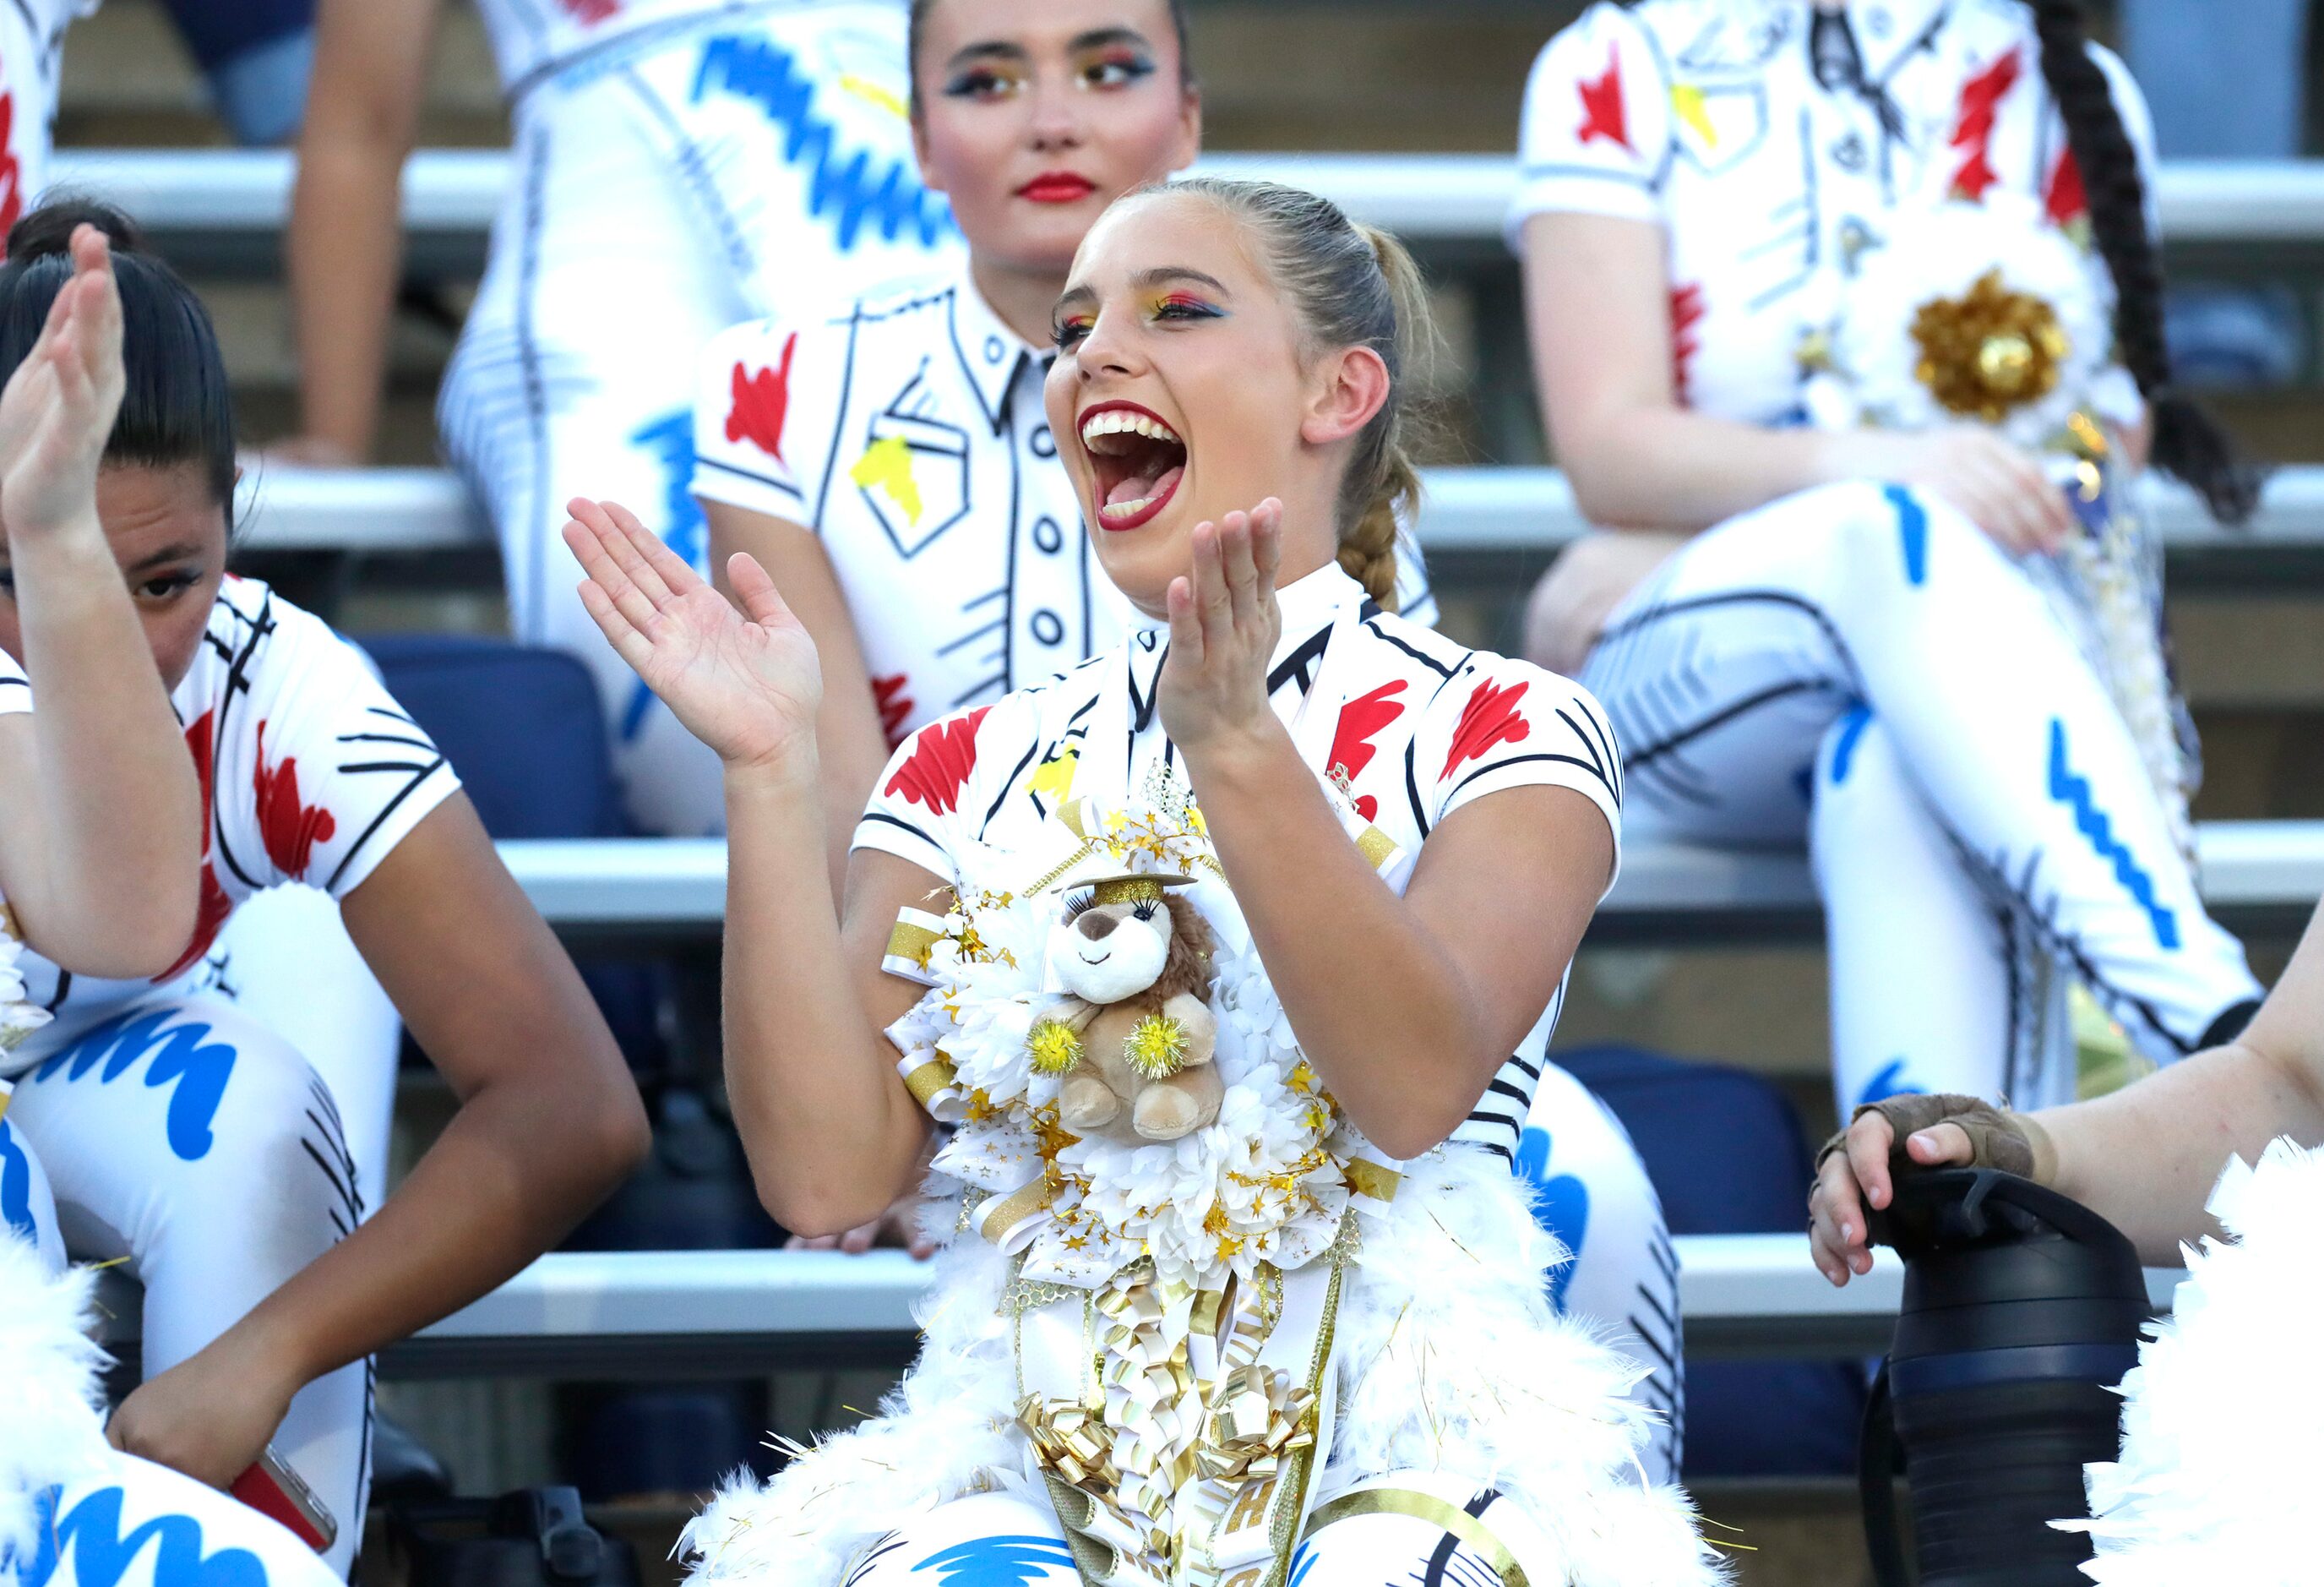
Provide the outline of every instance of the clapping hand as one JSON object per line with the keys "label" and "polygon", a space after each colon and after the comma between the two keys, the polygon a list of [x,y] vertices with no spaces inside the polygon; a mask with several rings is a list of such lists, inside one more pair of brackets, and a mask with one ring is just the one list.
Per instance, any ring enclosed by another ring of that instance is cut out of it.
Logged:
{"label": "clapping hand", "polygon": [[1192,576],[1174,578],[1166,596],[1171,643],[1160,674],[1158,710],[1166,731],[1190,755],[1216,742],[1273,722],[1266,681],[1282,624],[1275,590],[1280,548],[1281,502],[1270,496],[1249,512],[1231,512],[1218,524],[1204,522],[1194,530]]}
{"label": "clapping hand", "polygon": [[578,586],[583,604],[619,654],[693,734],[718,752],[729,769],[759,768],[796,771],[811,765],[822,684],[814,643],[758,561],[738,553],[727,566],[740,612],[617,503],[570,501],[564,537],[588,577]]}
{"label": "clapping hand", "polygon": [[124,393],[121,305],[107,240],[97,227],[85,224],[76,228],[70,243],[73,275],[58,291],[36,343],[0,391],[0,521],[13,539],[48,534],[78,522],[96,527],[95,489],[98,466]]}

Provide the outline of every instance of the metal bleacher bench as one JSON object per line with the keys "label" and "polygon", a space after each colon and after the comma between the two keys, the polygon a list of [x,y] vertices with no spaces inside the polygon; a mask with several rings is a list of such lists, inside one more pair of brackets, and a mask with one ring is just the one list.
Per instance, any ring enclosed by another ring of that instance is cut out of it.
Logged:
{"label": "metal bleacher bench", "polygon": [[[401,1379],[509,1376],[642,1380],[733,1377],[792,1368],[902,1364],[913,1349],[912,1309],[931,1271],[899,1250],[866,1253],[711,1250],[549,1254],[483,1299],[383,1353],[381,1375]],[[1886,1349],[1901,1295],[1902,1270],[1891,1251],[1877,1251],[1874,1272],[1835,1290],[1812,1267],[1804,1234],[1676,1236],[1686,1347],[1692,1357],[1788,1356],[1804,1358],[1875,1354]],[[105,1342],[118,1356],[140,1333],[141,1296],[133,1282],[109,1274],[100,1287]],[[2149,1300],[2158,1313],[2167,1309],[2179,1270],[2149,1269]]]}
{"label": "metal bleacher bench", "polygon": [[[1334,198],[1355,216],[1420,243],[1497,245],[1518,170],[1513,157],[1496,154],[1250,152],[1208,155],[1198,169],[1217,175],[1268,177],[1305,186]],[[237,237],[271,246],[288,213],[294,162],[284,151],[65,148],[57,152],[53,180],[62,187],[97,193],[126,206],[164,243],[218,247]],[[2324,241],[2324,161],[2166,161],[2161,168],[2155,198],[2163,234],[2172,243]],[[404,170],[403,208],[407,230],[417,239],[460,238],[479,248],[507,186],[510,158],[504,150],[431,149],[415,152]]]}
{"label": "metal bleacher bench", "polygon": [[[306,469],[263,463],[246,471],[238,503],[239,549],[261,551],[409,555],[487,545],[490,533],[459,479],[430,468]],[[2152,480],[2146,487],[2176,575],[2261,585],[2297,570],[2324,568],[2324,466],[2282,469],[2271,477],[2256,520],[2244,529],[2225,530],[2208,519],[2191,492]],[[1546,467],[1452,466],[1424,470],[1424,503],[1416,531],[1430,557],[1545,556],[1566,544],[1586,527],[1562,473]]]}

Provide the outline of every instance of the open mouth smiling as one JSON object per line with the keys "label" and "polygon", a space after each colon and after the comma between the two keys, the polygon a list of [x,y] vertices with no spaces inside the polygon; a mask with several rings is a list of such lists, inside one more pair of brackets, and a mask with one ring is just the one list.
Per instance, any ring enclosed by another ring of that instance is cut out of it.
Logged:
{"label": "open mouth smiling", "polygon": [[1189,450],[1181,437],[1157,415],[1136,403],[1109,401],[1084,411],[1079,420],[1080,438],[1093,467],[1099,528],[1113,531],[1131,531],[1151,521],[1170,502],[1183,480]]}

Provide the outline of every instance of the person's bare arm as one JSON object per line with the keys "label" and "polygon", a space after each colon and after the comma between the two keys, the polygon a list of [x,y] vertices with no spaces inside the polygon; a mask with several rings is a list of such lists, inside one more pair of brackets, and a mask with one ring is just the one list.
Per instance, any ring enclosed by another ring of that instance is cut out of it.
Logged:
{"label": "person's bare arm", "polygon": [[[2177,1265],[2179,1243],[2216,1231],[2203,1206],[2230,1155],[2254,1161],[2270,1140],[2285,1135],[2304,1145],[2324,1144],[2324,905],[2319,906],[2284,973],[2242,1036],[2227,1046],[2203,1052],[2105,1097],[2033,1113],[2036,1177],[2099,1212],[2131,1237],[2150,1264]],[[1812,1198],[1816,1260],[1835,1284],[1869,1269],[1861,1203],[1885,1207],[1893,1194],[1890,1158],[1895,1132],[1877,1113],[1859,1117],[1848,1130],[1847,1149],[1827,1158]],[[1969,1161],[1970,1142],[1959,1126],[1941,1122],[1907,1139],[1909,1160],[1930,1168]]]}
{"label": "person's bare arm", "polygon": [[1720,419],[1679,405],[1674,395],[1666,232],[1655,223],[1606,216],[1551,212],[1534,215],[1524,226],[1524,274],[1529,334],[1537,385],[1552,446],[1586,517],[1603,527],[1692,533],[1803,488],[1846,479],[1883,478],[1931,489],[1959,506],[1997,539],[2015,550],[2048,549],[2071,527],[2069,508],[2033,458],[1986,429],[1959,427],[1922,433],[1771,429]]}
{"label": "person's bare arm", "polygon": [[72,242],[75,273],[57,295],[41,336],[0,393],[0,521],[5,521],[8,586],[36,710],[0,720],[0,886],[25,938],[38,952],[72,971],[123,978],[157,974],[179,955],[195,928],[202,811],[193,763],[96,509],[97,473],[124,393],[121,307],[104,237],[92,226],[81,226]]}
{"label": "person's bare arm", "polygon": [[729,1094],[763,1204],[788,1230],[812,1236],[841,1233],[879,1215],[907,1185],[927,1132],[927,1120],[899,1078],[885,1029],[909,1009],[921,990],[879,970],[899,909],[907,904],[942,910],[945,883],[917,866],[873,851],[856,855],[851,867],[845,931],[832,900],[821,770],[815,744],[821,687],[814,643],[761,567],[746,554],[733,557],[724,571],[735,602],[719,595],[623,508],[576,499],[565,537],[587,575],[580,596],[610,642],[691,732],[724,761],[728,835],[724,1025]]}
{"label": "person's bare arm", "polygon": [[835,894],[845,888],[849,840],[889,754],[881,721],[852,614],[828,556],[815,533],[796,522],[723,503],[703,500],[710,531],[711,563],[720,592],[734,598],[723,572],[735,553],[750,554],[766,572],[813,641],[821,669],[823,694],[816,728],[824,792],[825,820]]}
{"label": "person's bare arm", "polygon": [[402,244],[400,205],[401,169],[413,143],[441,0],[321,0],[317,17],[315,55],[285,247],[300,375],[301,433],[278,449],[293,461],[353,465],[367,460],[374,447]]}
{"label": "person's bare arm", "polygon": [[1210,833],[1276,992],[1305,1051],[1357,1129],[1395,1158],[1414,1158],[1452,1134],[1553,996],[1613,870],[1613,837],[1605,819],[1582,795],[1553,787],[1507,789],[1457,810],[1432,833],[1404,898],[1390,890],[1351,843],[1267,699],[1265,678],[1280,626],[1274,598],[1280,506],[1272,503],[1194,531],[1193,578],[1176,582],[1169,594],[1170,646],[1157,688],[1161,719],[1181,752]]}
{"label": "person's bare arm", "polygon": [[121,1407],[110,1428],[115,1444],[217,1485],[231,1481],[258,1453],[304,1383],[404,1337],[492,1290],[553,1245],[629,1174],[650,1142],[644,1113],[620,1053],[572,963],[504,867],[465,795],[453,795],[411,830],[342,905],[349,932],[414,1035],[461,1101],[451,1122],[383,1207],[193,1358],[141,1387]]}

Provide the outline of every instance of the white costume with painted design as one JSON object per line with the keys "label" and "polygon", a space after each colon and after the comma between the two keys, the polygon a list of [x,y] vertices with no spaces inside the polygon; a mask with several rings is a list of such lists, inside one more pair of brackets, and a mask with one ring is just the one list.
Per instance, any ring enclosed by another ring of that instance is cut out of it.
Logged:
{"label": "white costume with painted design", "polygon": [[64,37],[71,23],[96,11],[99,0],[16,0],[0,9],[0,236],[39,201],[50,181],[53,152],[53,125],[57,110]]}
{"label": "white costume with painted design", "polygon": [[[1628,760],[1631,834],[1758,845],[1809,844],[1828,912],[1836,1084],[1841,1107],[1904,1090],[2005,1094],[2022,1108],[2071,1099],[2076,1081],[2060,969],[2085,983],[2143,1051],[2163,1062],[2184,1055],[2258,994],[2237,945],[2205,916],[2185,853],[2177,748],[2135,740],[2084,634],[2061,615],[2060,561],[2012,559],[1943,503],[1870,484],[1808,491],[1730,520],[1695,538],[1614,613],[1584,674],[1618,725]],[[2081,180],[2044,81],[2030,13],[2018,0],[1856,0],[1827,13],[1799,0],[1646,0],[1632,8],[1599,4],[1544,49],[1528,86],[1513,240],[1536,213],[1583,212],[1654,224],[1666,237],[1675,396],[1701,411],[1766,427],[1805,422],[1806,346],[1900,222],[1950,199],[1993,205],[2003,196],[2074,234],[2087,222]],[[2145,107],[2118,60],[2093,47],[2139,157],[2153,170]],[[2135,391],[2118,369],[2100,377],[2087,401],[2103,417],[2136,418]]]}
{"label": "white costume with painted design", "polygon": [[[333,1093],[300,1052],[232,1002],[235,968],[214,946],[238,903],[269,889],[306,884],[343,900],[458,783],[441,755],[374,678],[360,654],[321,623],[254,581],[229,577],[217,597],[201,647],[171,698],[201,776],[206,814],[198,927],[179,966],[152,983],[78,978],[29,952],[20,961],[30,1000],[55,1019],[0,1061],[14,1086],[0,1136],[0,1220],[42,1248],[89,1261],[124,1258],[145,1288],[142,1364],[148,1379],[190,1357],[351,1230],[364,1212],[355,1165]],[[370,1366],[359,1362],[316,1380],[296,1397],[274,1445],[341,1522],[332,1563],[344,1572],[359,1540],[367,1485]],[[21,669],[0,665],[0,712],[33,708]]]}
{"label": "white costume with painted design", "polygon": [[[769,320],[733,328],[715,339],[705,356],[695,411],[696,496],[798,523],[816,532],[846,595],[890,743],[951,712],[993,702],[1115,646],[1136,619],[1095,561],[1075,494],[1045,416],[1042,386],[1054,350],[1028,346],[989,308],[964,272],[892,282],[820,318]],[[1399,605],[1413,621],[1433,624],[1435,610],[1418,557],[1400,558]]]}
{"label": "white costume with painted design", "polygon": [[[909,1089],[953,1132],[934,1169],[958,1194],[958,1232],[937,1273],[921,1359],[880,1418],[799,1456],[770,1485],[733,1485],[688,1531],[704,1581],[903,1582],[946,1570],[1010,1569],[1009,1579],[1151,1582],[1256,1587],[1294,1567],[1314,1587],[1364,1582],[1385,1563],[1420,1569],[1464,1551],[1464,1580],[1688,1582],[1718,1579],[1674,1493],[1637,1482],[1655,1416],[1624,1392],[1646,1372],[1595,1342],[1599,1328],[1556,1317],[1545,1278],[1563,1254],[1533,1218],[1511,1167],[1563,989],[1449,1142],[1408,1163],[1386,1161],[1333,1104],[1284,1018],[1157,717],[1163,636],[1152,627],[1057,679],[920,729],[892,759],[854,839],[949,882],[961,904],[945,919],[903,912],[888,968],[933,989],[890,1032]],[[1360,852],[1400,891],[1432,831],[1469,803],[1516,787],[1559,787],[1582,794],[1618,833],[1619,754],[1593,701],[1563,678],[1459,645],[1382,612],[1335,566],[1287,586],[1269,698]],[[1060,1128],[1057,1076],[1028,1066],[1026,1049],[1052,986],[1044,945],[1076,879],[1126,868],[1191,876],[1185,897],[1216,935],[1212,999],[1223,1097],[1216,1122],[1171,1142],[1130,1147]],[[1635,1158],[1592,1189],[1652,1200]]]}
{"label": "white costume with painted design", "polygon": [[908,138],[904,6],[896,0],[755,0],[711,5],[690,0],[484,0],[484,8],[513,106],[515,180],[493,232],[491,263],[446,377],[438,409],[443,447],[484,503],[498,531],[516,636],[574,653],[595,672],[612,727],[618,771],[632,817],[647,832],[697,835],[724,820],[715,759],[647,696],[604,644],[575,594],[581,573],[558,536],[572,495],[619,499],[697,567],[706,565],[706,526],[690,495],[695,364],[708,338],[729,324],[852,297],[865,285],[951,256],[959,243],[945,203],[920,185]]}
{"label": "white costume with painted design", "polygon": [[167,1468],[110,1449],[104,1438],[97,1369],[103,1356],[89,1341],[97,1319],[88,1271],[70,1272],[0,1225],[0,1332],[13,1380],[0,1388],[0,1587],[172,1587],[206,1579],[243,1587],[327,1587],[345,1580],[290,1532],[230,1497]]}

